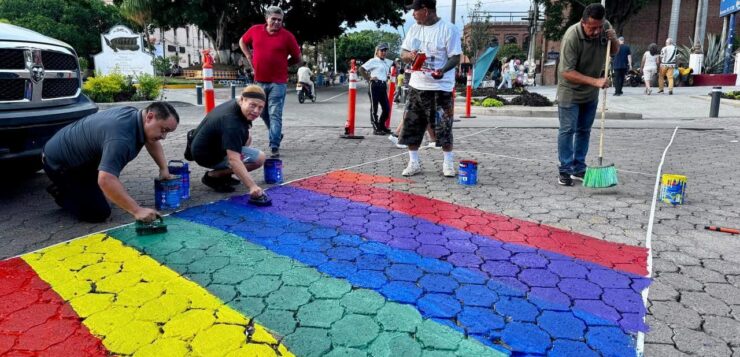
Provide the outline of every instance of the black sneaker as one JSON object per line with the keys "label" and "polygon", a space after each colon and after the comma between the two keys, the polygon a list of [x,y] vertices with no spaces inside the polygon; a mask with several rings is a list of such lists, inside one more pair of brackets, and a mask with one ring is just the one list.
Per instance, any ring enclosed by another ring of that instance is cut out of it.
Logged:
{"label": "black sneaker", "polygon": [[270,157],[273,158],[279,158],[280,156],[279,149],[275,147],[276,148],[271,148],[271,153]]}
{"label": "black sneaker", "polygon": [[228,184],[227,181],[222,178],[210,177],[206,171],[201,181],[203,184],[211,188],[217,192],[222,193],[227,193],[234,192],[235,188]]}
{"label": "black sneaker", "polygon": [[224,179],[227,184],[232,186],[236,186],[241,184],[241,181],[232,177],[233,176],[228,176],[224,178]]}
{"label": "black sneaker", "polygon": [[375,135],[381,136],[388,135],[385,131],[381,130],[374,130],[373,133]]}
{"label": "black sneaker", "polygon": [[562,186],[573,186],[573,180],[571,179],[571,175],[570,175],[566,173],[560,173],[559,176],[558,180],[558,184]]}
{"label": "black sneaker", "polygon": [[571,173],[570,178],[573,180],[583,181],[585,176],[585,171],[583,172],[572,174]]}

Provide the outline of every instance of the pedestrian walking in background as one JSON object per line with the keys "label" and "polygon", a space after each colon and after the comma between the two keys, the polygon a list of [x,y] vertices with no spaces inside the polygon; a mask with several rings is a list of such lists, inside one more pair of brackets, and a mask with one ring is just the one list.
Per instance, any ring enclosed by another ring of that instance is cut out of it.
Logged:
{"label": "pedestrian walking in background", "polygon": [[452,92],[455,81],[455,74],[454,70],[460,61],[461,47],[461,38],[459,30],[453,25],[436,15],[436,0],[414,0],[409,8],[413,10],[413,17],[416,22],[409,30],[402,44],[401,59],[408,64],[425,58],[420,70],[416,70],[411,73],[409,85],[409,101],[402,120],[403,126],[399,136],[399,144],[408,145],[409,159],[407,167],[402,172],[402,176],[412,176],[422,171],[418,153],[426,129],[429,124],[434,125],[437,145],[443,147],[443,176],[455,177],[455,166],[453,154],[453,104]]}
{"label": "pedestrian walking in background", "polygon": [[620,44],[619,49],[612,62],[612,66],[614,73],[615,96],[621,96],[623,93],[622,89],[627,72],[632,68],[632,56],[630,47],[625,42],[624,37],[619,37],[618,40]]}
{"label": "pedestrian walking in background", "polygon": [[677,56],[677,50],[671,38],[666,38],[666,46],[661,49],[660,56],[660,63],[658,81],[659,93],[664,93],[664,78],[667,77],[669,89],[669,95],[673,95],[674,79],[674,74]]}
{"label": "pedestrian walking in background", "polygon": [[269,131],[269,143],[271,150],[271,158],[279,157],[279,150],[282,138],[282,114],[285,100],[288,76],[288,67],[301,62],[301,52],[294,35],[282,27],[284,14],[281,8],[276,6],[269,6],[265,13],[266,24],[261,24],[250,27],[240,39],[239,45],[247,60],[254,69],[254,80],[265,92],[267,101],[261,116]]}
{"label": "pedestrian walking in background", "polygon": [[652,79],[654,78],[658,71],[659,55],[657,44],[652,43],[648,46],[648,50],[643,54],[641,62],[641,71],[645,85],[645,94],[649,95],[652,93],[651,84]]}
{"label": "pedestrian walking in background", "polygon": [[[385,123],[389,115],[389,105],[387,91],[387,83],[389,76],[390,70],[394,62],[385,58],[389,47],[386,43],[379,43],[375,49],[375,56],[366,62],[359,68],[359,72],[362,77],[369,82],[368,93],[370,100],[370,118],[374,135],[387,135],[392,132],[386,127]],[[383,112],[378,116],[378,104]]]}
{"label": "pedestrian walking in background", "polygon": [[568,28],[563,37],[561,45],[561,58],[558,68],[558,86],[557,90],[559,123],[558,142],[559,171],[558,184],[572,187],[574,179],[583,180],[587,166],[586,162],[591,130],[597,109],[599,89],[608,87],[607,74],[602,74],[606,58],[607,42],[611,41],[610,55],[615,55],[619,50],[619,42],[614,31],[605,19],[605,8],[599,4],[589,4],[584,10],[581,21]]}

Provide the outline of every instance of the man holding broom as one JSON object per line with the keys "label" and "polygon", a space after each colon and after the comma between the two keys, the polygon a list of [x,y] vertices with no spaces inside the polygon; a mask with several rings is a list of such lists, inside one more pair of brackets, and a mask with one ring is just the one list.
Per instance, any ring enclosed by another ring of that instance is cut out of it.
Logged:
{"label": "man holding broom", "polygon": [[601,5],[596,3],[585,7],[581,21],[571,26],[564,34],[561,45],[561,58],[558,69],[558,87],[557,91],[559,120],[558,144],[559,170],[558,184],[572,187],[574,179],[583,180],[587,166],[585,161],[589,146],[590,133],[597,109],[599,89],[608,87],[607,75],[604,71],[606,58],[607,44],[611,41],[610,54],[617,54],[620,45],[615,32],[605,18],[605,8]]}

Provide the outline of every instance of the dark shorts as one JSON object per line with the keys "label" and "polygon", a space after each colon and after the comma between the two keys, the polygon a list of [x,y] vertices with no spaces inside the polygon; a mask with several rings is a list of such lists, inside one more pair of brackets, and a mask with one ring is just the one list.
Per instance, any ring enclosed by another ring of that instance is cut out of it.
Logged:
{"label": "dark shorts", "polygon": [[452,123],[453,125],[453,101],[451,92],[441,91],[425,91],[409,88],[408,95],[408,103],[404,113],[403,124],[399,137],[399,144],[410,145],[420,145],[428,125],[432,125],[435,131],[437,146],[453,145]]}

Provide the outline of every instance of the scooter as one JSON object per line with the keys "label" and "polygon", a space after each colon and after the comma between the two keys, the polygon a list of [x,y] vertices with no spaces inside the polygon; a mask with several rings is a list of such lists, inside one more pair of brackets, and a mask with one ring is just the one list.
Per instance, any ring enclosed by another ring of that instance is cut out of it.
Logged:
{"label": "scooter", "polygon": [[316,102],[316,93],[311,93],[311,88],[309,84],[301,82],[298,82],[296,86],[296,90],[298,98],[299,103],[303,104],[305,102],[306,98],[310,98],[312,102]]}

